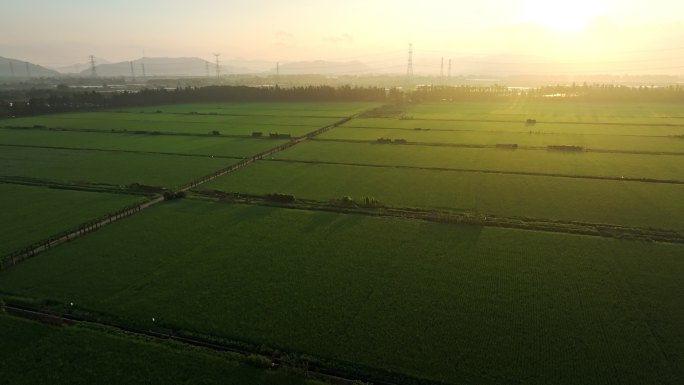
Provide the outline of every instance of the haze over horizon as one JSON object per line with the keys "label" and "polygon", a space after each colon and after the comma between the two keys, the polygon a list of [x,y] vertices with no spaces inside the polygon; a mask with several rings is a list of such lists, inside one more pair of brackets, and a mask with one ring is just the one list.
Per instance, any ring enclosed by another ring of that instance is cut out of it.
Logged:
{"label": "haze over horizon", "polygon": [[487,60],[496,60],[522,71],[537,72],[539,66],[553,64],[552,68],[559,73],[684,74],[684,2],[671,0],[633,1],[602,0],[548,1],[530,0],[462,2],[430,0],[408,4],[386,0],[368,1],[294,0],[286,2],[273,0],[231,1],[202,0],[190,2],[157,0],[105,2],[28,0],[3,4],[0,21],[0,56],[19,59],[54,68],[85,62],[90,54],[114,62],[132,60],[142,57],[196,57],[213,60],[212,52],[220,52],[222,62],[240,59],[288,62],[304,60],[361,61],[382,72],[402,72],[405,68],[407,46],[411,41],[415,47],[415,68],[417,73],[434,73],[440,70],[437,58],[469,58],[483,61],[480,67],[486,68]]}

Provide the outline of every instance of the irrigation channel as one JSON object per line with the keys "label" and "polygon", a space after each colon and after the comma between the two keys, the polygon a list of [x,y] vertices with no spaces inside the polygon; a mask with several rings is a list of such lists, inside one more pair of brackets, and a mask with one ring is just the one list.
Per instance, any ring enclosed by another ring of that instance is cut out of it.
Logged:
{"label": "irrigation channel", "polygon": [[[158,195],[137,205],[126,208],[108,216],[88,223],[81,226],[76,230],[55,236],[39,242],[27,248],[0,258],[0,271],[4,270],[38,254],[92,232],[117,221],[130,216],[164,201],[164,196]],[[308,139],[312,138],[340,125],[344,124],[358,116],[360,114],[355,114],[323,127],[276,147],[244,159],[230,166],[180,186],[176,191],[181,192],[186,192],[222,176],[240,169],[262,159],[292,147]]]}

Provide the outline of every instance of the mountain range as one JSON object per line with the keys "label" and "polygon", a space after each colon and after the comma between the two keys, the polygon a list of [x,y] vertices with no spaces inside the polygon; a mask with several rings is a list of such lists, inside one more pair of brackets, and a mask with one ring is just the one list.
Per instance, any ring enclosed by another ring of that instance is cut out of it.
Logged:
{"label": "mountain range", "polygon": [[[643,65],[641,69],[634,68],[635,58],[626,58],[621,62],[607,63],[555,62],[546,57],[526,55],[492,55],[484,57],[457,57],[450,60],[449,66],[452,75],[476,74],[500,77],[527,75],[555,75],[575,77],[589,77],[594,74],[637,75],[655,75],[663,72],[656,69],[650,70],[648,65]],[[195,57],[145,57],[134,60],[112,63],[100,58],[95,59],[96,76],[107,77],[195,77],[216,76],[216,66],[214,62]],[[402,74],[402,64],[387,69],[376,68],[359,61],[332,61],[319,60],[281,63],[278,67],[279,75],[349,75]],[[24,61],[0,56],[0,78],[11,78],[75,76],[89,77],[93,74],[89,63],[83,63],[51,69]],[[233,59],[220,62],[220,75],[247,74],[275,75],[277,67],[276,63],[260,60]],[[415,75],[439,75],[440,65],[437,59],[423,59],[414,61]],[[447,65],[441,70],[447,75]],[[673,65],[663,60],[664,65]]]}
{"label": "mountain range", "polygon": [[0,77],[9,78],[18,78],[41,77],[52,77],[59,76],[60,73],[54,70],[50,69],[28,62],[10,58],[7,58],[0,56]]}

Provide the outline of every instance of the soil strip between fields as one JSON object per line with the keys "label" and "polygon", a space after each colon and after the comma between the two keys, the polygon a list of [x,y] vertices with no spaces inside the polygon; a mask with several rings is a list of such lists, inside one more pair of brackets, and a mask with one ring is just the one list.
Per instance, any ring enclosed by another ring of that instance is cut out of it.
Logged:
{"label": "soil strip between fields", "polygon": [[306,164],[334,165],[356,167],[388,168],[414,170],[437,171],[463,173],[476,173],[506,175],[513,175],[539,177],[566,178],[575,179],[602,180],[612,181],[631,182],[661,184],[667,184],[684,185],[684,181],[676,180],[666,180],[647,178],[641,178],[608,176],[575,175],[567,174],[543,173],[516,171],[494,170],[459,168],[431,167],[400,165],[390,165],[344,162],[321,161],[275,158],[277,159],[264,159],[264,161],[271,162],[297,163]]}
{"label": "soil strip between fields", "polygon": [[139,186],[139,188],[135,188],[135,185],[130,185],[123,188],[117,185],[101,184],[66,183],[35,178],[8,176],[4,176],[0,175],[0,183],[18,185],[41,187],[64,190],[80,191],[100,193],[124,194],[129,195],[150,196],[160,192],[164,188],[153,186]]}
{"label": "soil strip between fields", "polygon": [[12,147],[27,148],[50,149],[60,150],[81,151],[106,152],[111,153],[144,154],[154,155],[177,156],[187,157],[208,158],[237,159],[244,159],[245,157],[222,155],[198,154],[179,153],[169,152],[160,152],[136,150],[112,149],[91,148],[75,147],[52,146],[15,144],[4,144],[0,143],[0,147]]}
{"label": "soil strip between fields", "polygon": [[[520,150],[539,151],[550,151],[548,146],[523,146],[517,145],[513,148],[506,144],[504,148],[496,144],[467,144],[455,143],[433,142],[419,142],[407,141],[399,143],[395,142],[389,143],[381,143],[376,140],[337,139],[321,138],[315,138],[311,140],[322,142],[333,142],[342,143],[365,144],[396,146],[414,146],[437,147],[467,148],[476,149],[498,149],[502,151],[516,151]],[[600,149],[582,148],[582,151],[573,151],[572,154],[591,153],[624,154],[627,155],[657,155],[684,156],[684,152],[643,151],[631,150],[620,150]]]}
{"label": "soil strip between fields", "polygon": [[[537,119],[535,125],[550,124],[575,125],[596,125],[619,126],[633,126],[656,127],[684,127],[684,124],[672,123],[651,123],[629,122],[588,122],[566,121],[545,121]],[[437,118],[418,118],[404,119],[411,121],[433,121],[456,122],[469,122],[492,123],[512,123],[525,124],[525,121],[517,120],[498,120],[476,119],[459,119]]]}
{"label": "soil strip between fields", "polygon": [[504,217],[481,213],[446,211],[441,211],[436,209],[391,207],[386,206],[366,207],[354,204],[346,204],[334,201],[325,202],[321,201],[300,199],[290,203],[276,202],[263,195],[246,194],[213,190],[193,190],[192,192],[205,197],[228,203],[267,206],[313,211],[334,212],[334,213],[421,220],[433,222],[493,227],[583,235],[630,240],[684,244],[684,232],[668,229],[634,227],[608,224],[521,217]]}
{"label": "soil strip between fields", "polygon": [[480,133],[503,134],[528,135],[551,135],[578,136],[597,136],[620,137],[633,137],[656,138],[664,138],[675,139],[676,135],[652,135],[630,134],[602,133],[586,133],[564,132],[547,132],[530,130],[524,131],[489,130],[466,129],[444,128],[423,128],[389,127],[367,126],[349,125],[345,128],[375,129],[384,130],[392,130],[428,133],[432,131],[441,132],[467,132]]}

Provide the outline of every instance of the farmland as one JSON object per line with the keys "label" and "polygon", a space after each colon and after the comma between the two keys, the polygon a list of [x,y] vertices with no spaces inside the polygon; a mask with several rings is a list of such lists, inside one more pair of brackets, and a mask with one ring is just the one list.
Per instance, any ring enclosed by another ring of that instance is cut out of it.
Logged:
{"label": "farmland", "polygon": [[[684,134],[684,128],[669,128],[653,130],[649,127],[607,128],[596,125],[564,125],[553,128],[546,124],[538,124],[531,128],[519,123],[472,123],[468,122],[452,123],[425,121],[408,121],[407,128],[394,128],[395,124],[400,125],[403,121],[375,122],[373,124],[383,124],[389,127],[358,126],[358,122],[324,134],[320,139],[337,140],[375,141],[379,138],[402,139],[416,143],[494,146],[498,144],[517,144],[522,147],[545,147],[549,145],[577,145],[588,149],[627,152],[652,152],[681,153],[683,140],[678,135]],[[605,131],[618,131],[614,134],[605,133]],[[441,125],[445,128],[429,128]],[[473,126],[485,126],[478,129]]]}
{"label": "farmland", "polygon": [[278,192],[292,194],[300,198],[326,201],[347,196],[357,197],[372,196],[383,204],[401,207],[429,207],[507,216],[541,218],[650,227],[684,229],[684,202],[678,198],[684,194],[684,185],[630,183],[615,181],[492,174],[430,170],[403,169],[263,161],[253,165],[240,172],[217,180],[206,185],[207,189],[258,194]]}
{"label": "farmland", "polygon": [[681,167],[683,156],[665,155],[657,156],[640,154],[618,155],[611,153],[567,153],[542,150],[517,150],[490,148],[459,148],[432,146],[415,146],[383,145],[375,143],[342,143],[313,141],[308,142],[277,155],[276,159],[312,162],[325,162],[425,168],[447,168],[492,171],[563,175],[571,176],[618,177],[641,179],[654,179],[684,181],[684,171]]}
{"label": "farmland", "polygon": [[[259,111],[260,104],[253,105],[237,103],[232,105],[226,105],[226,111],[213,106],[196,105],[176,106],[171,107],[171,112],[166,113],[158,107],[148,110],[133,112],[115,112],[75,113],[53,115],[48,117],[18,118],[2,122],[4,127],[42,127],[55,129],[127,132],[147,132],[173,134],[187,134],[206,135],[216,131],[223,135],[249,136],[254,132],[288,134],[292,136],[300,136],[373,105],[366,103],[321,104],[322,112],[307,112],[315,111],[319,105],[315,103],[306,103],[302,105],[280,104]],[[296,115],[297,112],[305,115]]]}
{"label": "farmland", "polygon": [[0,200],[0,210],[3,222],[11,225],[3,226],[3,230],[0,234],[0,257],[48,237],[73,228],[87,221],[104,215],[141,200],[140,197],[125,195],[51,189],[42,187],[14,185],[0,183],[0,195],[13,198]]}
{"label": "farmland", "polygon": [[684,335],[681,328],[684,316],[678,303],[684,291],[680,277],[684,270],[681,245],[652,244],[578,236],[389,219],[190,201],[164,204],[3,272],[0,291],[64,303],[73,302],[81,308],[147,326],[153,316],[168,327],[215,335],[296,352],[448,382],[500,383],[511,376],[535,383],[583,383],[598,379],[605,383],[637,383],[650,380],[666,383],[682,373],[675,363],[684,357]]}
{"label": "farmland", "polygon": [[[0,193],[5,195],[1,255],[144,199],[141,195],[110,194],[99,190],[131,194],[166,194],[149,207],[0,271],[0,300],[61,313],[75,312],[105,324],[164,331],[336,370],[352,379],[375,379],[398,384],[432,383],[677,384],[684,378],[684,314],[679,303],[684,295],[684,166],[684,114],[679,105],[516,100],[512,102],[407,103],[383,110],[373,103],[215,103],[167,105],[0,120]],[[117,344],[112,360],[134,365],[122,352],[132,351],[190,362],[169,370],[169,376],[205,370],[212,375],[299,383],[299,378],[253,372],[208,352],[189,352],[147,341],[127,341],[87,327],[61,332],[3,317],[0,322],[17,331],[16,345],[44,333],[55,335],[39,346],[49,357],[60,343]],[[237,167],[178,196],[169,191],[233,165]],[[602,226],[615,231],[580,232],[571,229]],[[476,219],[462,222],[443,220],[451,215]],[[666,238],[649,238],[649,230],[667,234]],[[512,226],[514,221],[535,223],[535,227]],[[13,361],[10,371],[19,371],[20,361]],[[42,353],[26,350],[28,360]],[[292,136],[269,139],[273,132]]]}
{"label": "farmland", "polygon": [[3,383],[20,385],[25,384],[62,383],[76,384],[113,383],[121,381],[128,383],[168,384],[172,383],[199,384],[305,384],[304,379],[277,373],[272,373],[236,362],[233,357],[217,357],[199,349],[191,349],[170,343],[160,344],[108,330],[85,326],[57,328],[6,316],[0,314],[0,339],[3,343],[0,347],[0,371],[3,375]]}
{"label": "farmland", "polygon": [[4,147],[0,156],[0,175],[16,177],[28,177],[54,181],[74,183],[90,183],[116,185],[126,185],[136,183],[155,186],[174,187],[234,163],[235,159],[215,158],[203,156],[192,157],[157,154],[108,152],[83,150],[8,147]]}
{"label": "farmland", "polygon": [[200,155],[234,157],[244,157],[258,153],[275,146],[285,143],[285,140],[274,139],[254,140],[246,138],[224,137],[210,137],[163,135],[111,134],[56,131],[28,130],[0,130],[0,145],[10,146],[43,147],[62,149],[86,149],[151,153],[158,153],[188,155]]}

